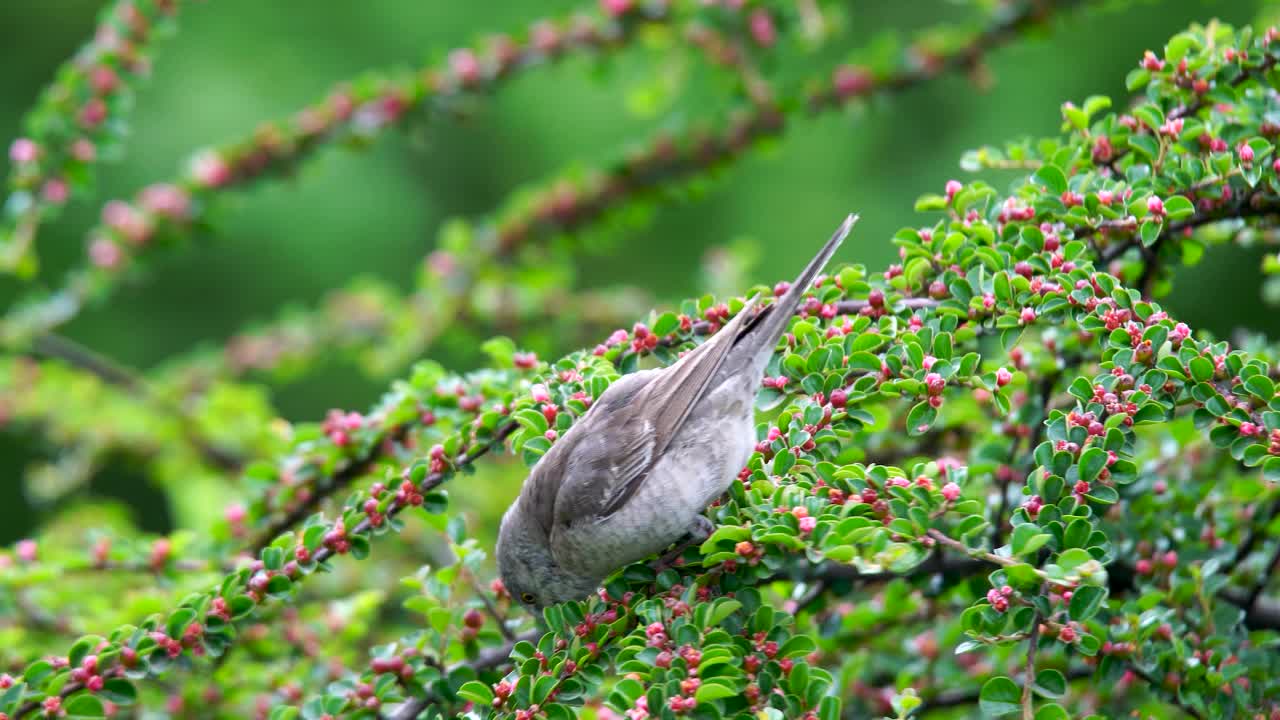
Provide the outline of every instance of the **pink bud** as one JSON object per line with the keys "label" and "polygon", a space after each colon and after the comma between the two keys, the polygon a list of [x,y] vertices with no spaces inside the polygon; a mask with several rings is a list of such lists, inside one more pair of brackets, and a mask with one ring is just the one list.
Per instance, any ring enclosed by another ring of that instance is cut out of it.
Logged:
{"label": "pink bud", "polygon": [[633,0],[600,0],[601,9],[608,15],[615,18],[625,15],[633,7]]}
{"label": "pink bud", "polygon": [[1157,216],[1163,216],[1165,213],[1164,205],[1162,201],[1158,196],[1152,195],[1147,199],[1147,208],[1150,213]]}
{"label": "pink bud", "polygon": [[18,542],[15,548],[17,556],[21,561],[28,563],[35,562],[37,558],[38,548],[36,541],[31,539],[25,539]]}
{"label": "pink bud", "polygon": [[753,38],[758,45],[765,48],[772,47],[776,41],[776,29],[772,18],[765,9],[757,9],[751,14],[749,22],[750,30]]}
{"label": "pink bud", "polygon": [[42,196],[46,202],[57,205],[65,203],[69,195],[69,187],[66,181],[60,178],[51,178],[45,182],[42,188]]}
{"label": "pink bud", "polygon": [[1005,387],[1012,379],[1012,373],[1007,368],[1001,367],[996,372],[996,382],[999,387]]}
{"label": "pink bud", "polygon": [[1245,165],[1249,165],[1253,162],[1255,155],[1254,151],[1251,146],[1245,143],[1243,143],[1236,149],[1241,163]]}
{"label": "pink bud", "polygon": [[946,500],[953,502],[961,495],[961,489],[955,482],[949,482],[941,489],[941,493]]}
{"label": "pink bud", "polygon": [[1142,67],[1150,71],[1157,71],[1162,70],[1165,64],[1163,60],[1159,59],[1152,51],[1145,51],[1142,63]]}
{"label": "pink bud", "polygon": [[939,395],[945,389],[946,383],[945,379],[938,373],[928,373],[925,378],[926,390],[929,395]]}
{"label": "pink bud", "polygon": [[120,247],[112,240],[102,237],[98,237],[91,242],[88,251],[90,261],[94,266],[104,269],[113,269],[119,266],[123,258],[123,253]]}
{"label": "pink bud", "polygon": [[139,204],[147,210],[155,214],[174,220],[183,220],[187,218],[190,210],[190,199],[186,191],[172,184],[162,183],[151,185],[143,189],[139,196]]}
{"label": "pink bud", "polygon": [[874,80],[870,72],[863,67],[844,65],[836,68],[833,74],[832,84],[836,93],[841,99],[845,99],[866,93],[874,86]]}
{"label": "pink bud", "polygon": [[216,151],[206,150],[196,155],[193,159],[191,165],[191,175],[195,182],[206,188],[214,188],[224,186],[231,178],[231,170],[226,161]]}
{"label": "pink bud", "polygon": [[948,202],[952,201],[954,197],[963,187],[959,181],[953,179],[948,181],[945,186],[946,195]]}
{"label": "pink bud", "polygon": [[531,395],[534,401],[540,403],[546,403],[550,402],[551,397],[546,385],[540,383],[532,386],[531,391]]}
{"label": "pink bud", "polygon": [[481,74],[481,65],[473,50],[464,48],[452,51],[448,59],[448,63],[451,70],[463,85],[472,85],[479,81]]}
{"label": "pink bud", "polygon": [[26,138],[17,138],[11,145],[9,151],[9,157],[14,164],[21,165],[34,162],[39,157],[40,149],[36,142]]}

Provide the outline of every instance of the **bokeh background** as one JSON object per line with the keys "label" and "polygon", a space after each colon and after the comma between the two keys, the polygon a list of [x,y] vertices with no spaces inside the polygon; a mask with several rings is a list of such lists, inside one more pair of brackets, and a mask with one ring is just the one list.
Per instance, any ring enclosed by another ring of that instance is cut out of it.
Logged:
{"label": "bokeh background", "polygon": [[[478,218],[500,206],[507,194],[570,167],[600,164],[665,125],[728,107],[726,93],[702,81],[670,82],[682,69],[659,51],[638,49],[605,63],[577,62],[525,74],[467,117],[409,134],[388,133],[365,152],[329,149],[295,178],[232,193],[213,238],[162,259],[147,282],[126,288],[64,329],[67,335],[143,371],[182,351],[219,345],[251,321],[269,319],[287,304],[312,305],[328,291],[364,274],[407,288],[443,222],[452,217]],[[1192,21],[1252,22],[1271,11],[1262,0],[1174,0],[1124,3],[1065,15],[1050,34],[998,50],[987,58],[996,83],[983,93],[962,77],[951,75],[863,110],[795,121],[783,140],[731,167],[697,201],[663,206],[648,225],[617,237],[608,252],[580,260],[580,286],[637,285],[666,303],[704,292],[703,259],[711,248],[732,245],[755,257],[747,279],[770,282],[790,276],[845,212],[858,211],[864,220],[837,258],[881,268],[895,257],[888,237],[913,218],[912,201],[958,175],[961,152],[983,144],[1058,132],[1060,102],[1100,93],[1124,99],[1123,78],[1140,57]],[[522,29],[537,18],[573,10],[578,0],[513,0],[480,4],[402,0],[343,2],[215,0],[184,9],[180,34],[161,42],[153,78],[140,92],[123,158],[104,166],[98,202],[78,204],[42,236],[43,279],[54,279],[83,256],[83,235],[103,201],[175,174],[193,150],[243,137],[264,120],[287,116],[340,81],[370,69],[410,68],[493,31]],[[0,141],[19,135],[22,115],[57,69],[91,33],[100,0],[8,0],[0,4]],[[1168,304],[1181,319],[1224,336],[1241,327],[1277,332],[1280,317],[1260,301],[1259,251],[1224,247],[1178,278]],[[364,408],[385,384],[335,361],[302,378],[270,385],[271,397],[287,419],[317,419],[332,406]],[[31,507],[23,495],[22,473],[28,462],[57,451],[20,427],[0,427],[0,543],[22,537],[57,508]],[[909,30],[969,14],[966,2],[851,0],[844,7],[851,38],[867,43],[887,29]],[[123,497],[145,529],[169,530],[163,498],[124,463],[94,479],[95,490]],[[441,347],[431,355],[451,369],[466,370],[478,357],[465,349]],[[8,278],[0,282],[0,302],[11,302],[19,288]],[[572,348],[550,347],[553,357]]]}

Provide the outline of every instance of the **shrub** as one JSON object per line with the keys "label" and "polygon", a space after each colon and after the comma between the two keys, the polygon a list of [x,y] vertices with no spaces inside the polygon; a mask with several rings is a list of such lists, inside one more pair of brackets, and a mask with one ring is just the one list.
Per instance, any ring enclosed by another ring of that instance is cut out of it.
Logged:
{"label": "shrub", "polygon": [[[407,76],[363,79],[242,142],[196,154],[189,175],[108,204],[87,242],[87,265],[51,294],[34,294],[5,317],[7,411],[68,443],[146,449],[169,484],[195,473],[241,472],[243,497],[207,536],[51,532],[0,557],[0,597],[17,621],[0,661],[21,665],[0,678],[0,717],[96,717],[164,703],[167,713],[297,717],[687,717],[834,718],[848,716],[1197,717],[1280,717],[1280,601],[1273,596],[1280,557],[1280,377],[1262,340],[1235,349],[1171,318],[1155,300],[1179,260],[1270,227],[1280,209],[1277,102],[1280,32],[1197,24],[1137,61],[1123,108],[1103,96],[1063,104],[1060,136],[973,151],[962,162],[973,173],[1019,172],[1006,192],[976,177],[919,198],[918,217],[893,237],[901,262],[882,270],[847,264],[821,279],[779,347],[759,397],[758,446],[727,495],[707,510],[716,532],[670,564],[638,563],[615,573],[597,595],[529,619],[514,608],[444,488],[506,449],[531,466],[618,376],[646,364],[664,365],[717,329],[766,285],[650,313],[591,347],[549,362],[500,337],[484,344],[490,366],[459,375],[422,360],[365,413],[334,410],[322,421],[273,433],[270,407],[237,377],[345,349],[382,368],[400,366],[477,308],[471,283],[517,284],[521,250],[588,227],[655,188],[677,186],[786,129],[792,118],[925,82],[1036,25],[1051,2],[1001,7],[984,31],[935,35],[917,66],[838,65],[808,85],[791,88],[761,73],[752,60],[801,23],[790,4],[607,1],[591,14],[547,23]],[[138,378],[51,332],[162,247],[195,230],[223,193],[295,167],[324,145],[364,139],[453,97],[493,90],[508,76],[570,52],[610,53],[653,25],[673,26],[742,78],[744,109],[717,134],[659,140],[583,181],[559,181],[477,225],[452,228],[411,296],[355,287],[315,313],[246,335],[221,357],[193,356],[155,378]],[[32,268],[39,227],[68,197],[87,193],[88,143],[105,143],[155,19],[177,12],[173,3],[121,0],[104,12],[104,32],[61,75],[31,117],[29,136],[13,143],[6,255],[15,271]],[[376,566],[393,532],[419,544],[441,532],[448,546],[429,566],[347,573],[354,560]],[[83,573],[98,578],[104,599],[47,599]],[[173,403],[210,385],[225,402]],[[400,574],[407,619],[386,602]],[[103,428],[101,410],[129,421]],[[547,289],[529,288],[531,308]]]}

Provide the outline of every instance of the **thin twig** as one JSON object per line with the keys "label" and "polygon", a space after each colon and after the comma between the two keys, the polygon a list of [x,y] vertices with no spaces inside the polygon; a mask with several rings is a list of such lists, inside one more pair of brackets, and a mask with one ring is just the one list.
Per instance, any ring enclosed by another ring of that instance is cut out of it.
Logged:
{"label": "thin twig", "polygon": [[[533,630],[511,639],[499,647],[485,649],[473,659],[456,665],[453,669],[465,667],[477,672],[497,668],[506,663],[516,643],[522,641],[532,642],[540,636],[540,632]],[[390,720],[412,720],[438,699],[432,694],[409,699],[388,716]]]}
{"label": "thin twig", "polygon": [[1029,645],[1027,653],[1024,682],[1022,690],[1021,700],[1023,720],[1034,720],[1035,713],[1032,692],[1032,687],[1035,680],[1035,662],[1038,644],[1041,618],[1038,613],[1032,621],[1032,627],[1028,640]]}
{"label": "thin twig", "polygon": [[472,588],[476,595],[480,597],[484,605],[487,612],[494,621],[505,640],[512,643],[516,641],[515,635],[507,625],[507,619],[500,612],[489,596],[480,585],[473,575],[471,581]]}
{"label": "thin twig", "polygon": [[204,460],[213,466],[228,472],[238,472],[245,462],[234,452],[217,446],[202,436],[190,415],[157,393],[154,388],[137,374],[95,351],[60,335],[46,333],[36,338],[32,343],[32,352],[38,355],[59,360],[94,375],[107,384],[122,388],[157,410],[174,418],[178,423],[187,439],[196,449]]}
{"label": "thin twig", "polygon": [[[316,488],[304,502],[300,503],[287,513],[279,517],[270,525],[258,534],[250,546],[250,552],[256,555],[279,536],[307,518],[328,498],[344,488],[357,478],[369,473],[376,465],[380,457],[379,450],[375,447],[362,457],[353,460],[332,476],[328,485],[322,488]],[[402,426],[394,430],[390,438],[393,442],[399,442],[407,433],[407,426]]]}
{"label": "thin twig", "polygon": [[[1183,703],[1181,699],[1174,693],[1167,700],[1188,715],[1199,720],[1205,720],[1205,716],[1197,709]],[[1154,678],[1135,664],[1131,663],[1128,667],[1132,672],[1154,690],[1161,687],[1160,683]]]}

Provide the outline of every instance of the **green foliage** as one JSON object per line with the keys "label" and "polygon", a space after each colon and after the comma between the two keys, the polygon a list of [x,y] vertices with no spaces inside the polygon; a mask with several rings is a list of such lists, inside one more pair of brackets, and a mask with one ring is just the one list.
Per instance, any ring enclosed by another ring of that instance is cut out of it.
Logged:
{"label": "green foliage", "polygon": [[[766,370],[755,451],[727,494],[706,510],[715,532],[674,559],[619,568],[594,597],[547,608],[542,619],[518,615],[477,540],[444,491],[506,448],[531,467],[621,374],[674,362],[769,287],[693,299],[550,363],[503,337],[482,344],[492,366],[459,375],[421,360],[366,413],[333,411],[321,422],[282,427],[220,368],[227,404],[174,402],[197,372],[180,368],[153,384],[37,333],[34,349],[59,361],[7,357],[1,367],[18,418],[42,418],[48,435],[73,446],[142,448],[174,483],[236,471],[241,502],[207,523],[208,532],[150,539],[98,531],[87,555],[54,529],[0,557],[0,607],[23,619],[0,659],[16,666],[0,678],[0,717],[101,717],[131,705],[154,705],[165,686],[171,716],[198,700],[210,714],[288,717],[758,718],[916,717],[949,711],[1042,718],[1117,716],[1263,717],[1280,711],[1280,609],[1272,596],[1280,553],[1280,375],[1261,341],[1238,350],[1176,322],[1153,298],[1170,270],[1215,232],[1259,232],[1280,213],[1280,161],[1274,160],[1280,35],[1213,24],[1193,27],[1143,59],[1127,83],[1145,94],[1121,112],[1100,96],[1063,106],[1062,136],[971,152],[965,166],[1019,169],[1007,193],[984,181],[955,182],[916,203],[928,219],[893,236],[901,261],[881,273],[846,265],[819,280]],[[758,135],[780,132],[791,105],[760,98],[754,66],[724,49],[755,46],[762,59],[797,19],[790,4],[754,3],[742,11],[718,5],[613,2],[578,24],[550,26],[558,38],[595,51],[627,42],[644,25],[678,22],[742,75],[749,119],[710,144],[662,142],[609,170],[587,194],[559,190],[477,229],[452,228],[416,294],[403,302],[369,291],[382,317],[370,338],[327,330],[332,315],[305,320],[307,353],[397,340],[391,356],[409,357],[477,304],[474,287],[505,287],[538,305],[551,284],[529,279],[513,243],[556,237],[602,217],[607,204],[731,157]],[[518,49],[451,57],[446,69],[405,80],[368,80],[322,110],[346,125],[311,131],[308,121],[222,152],[185,190],[209,201],[220,189],[302,161],[308,149],[368,131],[369,113],[399,112],[503,76],[524,53],[556,54],[534,30]],[[1030,4],[979,33],[933,35],[933,71],[840,65],[809,102],[829,105],[919,81],[1028,26],[1036,16]],[[128,605],[51,614],[32,600],[87,572]],[[407,569],[383,562],[391,533],[430,552],[428,564]],[[22,342],[60,317],[17,310],[9,338]],[[62,418],[59,391],[80,382],[79,403]],[[122,209],[107,242],[127,242],[132,225]],[[352,577],[345,554],[377,569]],[[134,591],[129,574],[152,579],[157,587]]]}

